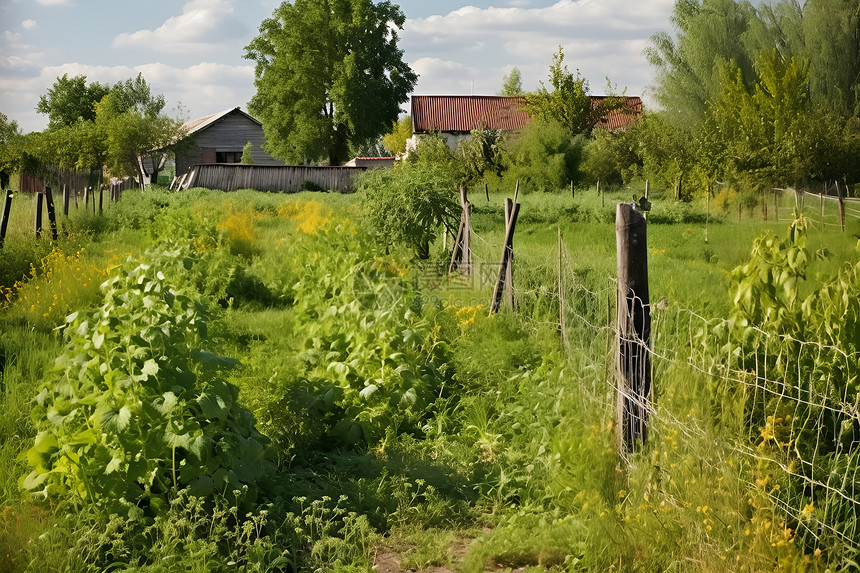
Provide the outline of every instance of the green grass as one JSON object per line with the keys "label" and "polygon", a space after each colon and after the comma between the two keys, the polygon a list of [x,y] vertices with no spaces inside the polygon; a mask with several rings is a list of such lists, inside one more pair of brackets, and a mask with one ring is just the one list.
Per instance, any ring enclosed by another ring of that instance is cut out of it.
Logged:
{"label": "green grass", "polygon": [[[104,270],[130,253],[138,257],[169,233],[207,231],[200,249],[216,249],[219,264],[241,269],[278,302],[265,304],[240,289],[230,299],[210,300],[216,310],[209,334],[215,351],[243,362],[228,376],[275,446],[277,493],[253,519],[253,535],[225,508],[216,511],[179,500],[166,521],[133,524],[124,517],[72,512],[26,499],[16,484],[26,465],[20,458],[35,436],[29,413],[45,373],[61,350],[61,339],[16,297],[2,312],[0,407],[0,572],[44,568],[55,558],[72,570],[93,569],[101,553],[121,554],[121,543],[135,559],[159,559],[175,568],[229,570],[229,558],[247,565],[271,563],[284,554],[297,570],[367,570],[385,555],[397,560],[403,570],[443,567],[459,571],[522,569],[528,571],[700,571],[823,570],[827,561],[787,541],[777,508],[753,483],[767,471],[736,452],[739,428],[715,425],[709,379],[673,356],[691,343],[685,309],[716,319],[728,312],[727,272],[748,259],[753,239],[764,231],[784,235],[788,224],[729,213],[711,216],[706,229],[704,205],[680,205],[655,197],[648,230],[651,301],[668,301],[654,316],[654,349],[666,360],[655,360],[656,413],[648,448],[625,470],[613,448],[614,395],[611,386],[612,349],[608,336],[614,299],[616,202],[630,200],[630,189],[598,195],[584,188],[575,195],[523,194],[515,239],[515,284],[520,310],[488,317],[489,281],[465,284],[418,275],[427,319],[435,325],[451,376],[419,427],[349,448],[325,437],[328,420],[310,416],[302,353],[309,330],[295,299],[297,282],[311,272],[312,261],[339,254],[329,227],[350,219],[360,226],[359,197],[335,194],[278,195],[245,191],[228,194],[198,190],[180,194],[128,192],[100,218],[78,213],[60,225],[70,233],[57,244],[66,255],[85,247],[85,263]],[[489,203],[482,192],[472,194],[475,260],[491,270],[501,256],[504,193],[492,191]],[[807,290],[855,255],[858,225],[850,221],[845,235],[831,225],[812,225],[810,250],[830,253],[814,261]],[[48,241],[28,237],[28,205],[17,202],[6,252],[35,265],[50,252]],[[557,332],[558,229],[564,238],[564,275],[570,348],[563,348]],[[54,285],[38,273],[22,289],[50,290]],[[395,250],[387,259],[406,267],[405,256]],[[84,291],[69,304],[92,304]],[[439,240],[432,251],[444,260]],[[145,541],[134,544],[124,529]],[[812,219],[821,214],[807,204]]]}

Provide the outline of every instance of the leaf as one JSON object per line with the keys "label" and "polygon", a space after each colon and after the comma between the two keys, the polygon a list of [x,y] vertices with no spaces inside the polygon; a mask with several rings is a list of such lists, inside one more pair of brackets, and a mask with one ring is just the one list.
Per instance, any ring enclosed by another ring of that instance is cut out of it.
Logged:
{"label": "leaf", "polygon": [[360,391],[359,394],[364,400],[368,400],[378,389],[378,386],[374,384],[370,384]]}
{"label": "leaf", "polygon": [[211,371],[221,369],[231,369],[241,364],[240,360],[233,358],[220,356],[203,350],[196,349],[191,351],[191,358],[203,366],[204,370]]}

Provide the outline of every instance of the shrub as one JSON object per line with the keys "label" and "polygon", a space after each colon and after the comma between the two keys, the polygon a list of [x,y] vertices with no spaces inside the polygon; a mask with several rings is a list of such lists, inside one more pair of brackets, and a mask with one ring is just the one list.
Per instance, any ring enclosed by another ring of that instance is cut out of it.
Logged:
{"label": "shrub", "polygon": [[578,181],[580,176],[578,171],[582,156],[584,144],[584,140],[580,135],[572,139],[567,130],[557,122],[544,120],[534,120],[516,138],[512,139],[507,147],[511,163],[506,175],[509,180],[520,180],[523,190],[554,191],[567,187],[571,181]]}
{"label": "shrub", "polygon": [[102,506],[126,513],[141,507],[156,515],[165,510],[170,493],[183,490],[198,496],[249,488],[248,501],[252,503],[265,466],[265,439],[256,431],[251,414],[237,402],[237,389],[222,380],[219,372],[238,363],[199,349],[206,340],[206,313],[192,293],[173,288],[162,273],[149,265],[131,262],[103,284],[103,305],[91,311],[74,313],[68,317],[65,332],[68,343],[44,389],[39,394],[31,415],[39,435],[26,457],[33,471],[21,480],[23,488],[42,495]]}
{"label": "shrub", "polygon": [[451,229],[460,211],[456,196],[456,184],[450,171],[441,164],[422,160],[414,163],[408,162],[393,169],[379,169],[366,172],[357,180],[357,188],[363,195],[363,214],[374,231],[378,242],[385,246],[400,245],[409,248],[421,259],[429,258],[429,247],[435,238],[440,226],[444,225]]}

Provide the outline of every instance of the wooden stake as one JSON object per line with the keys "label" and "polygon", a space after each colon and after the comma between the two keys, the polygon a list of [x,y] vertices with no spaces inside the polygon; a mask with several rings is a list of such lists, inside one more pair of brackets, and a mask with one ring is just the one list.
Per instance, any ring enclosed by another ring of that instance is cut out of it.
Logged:
{"label": "wooden stake", "polygon": [[485,181],[484,185],[486,198],[488,202],[490,201],[488,189],[488,185]]}
{"label": "wooden stake", "polygon": [[42,229],[42,213],[44,197],[43,193],[40,192],[36,194],[36,202],[34,224],[34,230],[36,238],[40,238]]}
{"label": "wooden stake", "polygon": [[45,186],[45,197],[50,228],[51,228],[52,241],[57,241],[58,237],[58,231],[56,219],[55,208],[51,186]]}
{"label": "wooden stake", "polygon": [[0,249],[2,249],[4,244],[10,215],[13,193],[11,189],[4,190],[5,197],[4,208],[2,215],[2,219],[0,219]]}
{"label": "wooden stake", "polygon": [[774,189],[774,213],[775,221],[779,222],[779,212],[778,191]]}
{"label": "wooden stake", "polygon": [[498,275],[491,303],[490,314],[497,313],[501,305],[501,301],[507,281],[507,288],[511,291],[509,297],[510,301],[513,302],[513,285],[512,283],[513,273],[508,271],[507,267],[512,261],[513,248],[512,245],[513,235],[520,207],[520,203],[515,203],[510,199],[505,199],[506,228],[504,246]]}
{"label": "wooden stake", "polygon": [[649,345],[651,321],[649,304],[646,223],[645,217],[628,203],[620,203],[617,208],[616,222],[618,287],[617,296],[617,351],[616,355],[617,389],[617,415],[616,426],[618,430],[619,451],[624,455],[635,450],[637,441],[645,442],[647,438],[648,411],[650,406],[651,387]]}
{"label": "wooden stake", "polygon": [[558,260],[558,288],[559,310],[559,325],[562,343],[565,348],[569,348],[569,341],[567,335],[565,309],[565,294],[563,274],[563,244],[561,231],[559,225],[558,230],[558,247],[559,251]]}
{"label": "wooden stake", "polygon": [[69,189],[68,185],[64,184],[62,189],[63,191],[62,197],[63,205],[63,212],[64,216],[68,217],[70,197],[69,196]]}
{"label": "wooden stake", "polygon": [[844,233],[845,229],[845,211],[844,200],[843,195],[837,181],[835,183],[837,192],[839,212],[842,232]]}
{"label": "wooden stake", "polygon": [[705,234],[704,238],[706,245],[708,242],[709,219],[710,213],[710,206],[711,188],[710,182],[706,194],[706,221]]}

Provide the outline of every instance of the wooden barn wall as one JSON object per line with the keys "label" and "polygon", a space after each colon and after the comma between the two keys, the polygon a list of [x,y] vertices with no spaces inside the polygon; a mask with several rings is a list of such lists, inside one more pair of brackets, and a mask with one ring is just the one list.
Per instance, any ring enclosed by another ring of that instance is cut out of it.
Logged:
{"label": "wooden barn wall", "polygon": [[192,167],[190,174],[182,184],[182,188],[201,187],[226,191],[234,191],[240,189],[250,189],[262,191],[289,192],[299,192],[305,181],[310,181],[325,190],[344,192],[352,192],[354,178],[368,169],[361,167],[323,167],[301,166],[269,166],[234,164],[203,164]]}
{"label": "wooden barn wall", "polygon": [[253,142],[252,156],[255,165],[272,165],[283,166],[284,162],[275,158],[263,151],[264,136],[262,127],[241,114],[235,113],[227,115],[208,127],[192,136],[196,142],[196,146],[176,160],[177,174],[185,173],[190,167],[204,162],[202,148],[213,148],[218,151],[235,152],[241,152],[248,141]]}

